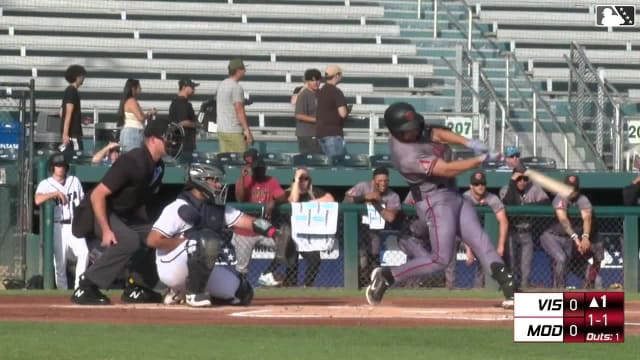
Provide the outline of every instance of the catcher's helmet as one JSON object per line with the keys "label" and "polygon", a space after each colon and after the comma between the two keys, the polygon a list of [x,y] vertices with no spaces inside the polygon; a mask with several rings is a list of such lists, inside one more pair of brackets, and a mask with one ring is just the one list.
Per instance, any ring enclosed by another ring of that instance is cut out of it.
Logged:
{"label": "catcher's helmet", "polygon": [[[225,171],[217,165],[212,165],[197,163],[192,163],[187,167],[185,176],[187,184],[201,191],[205,195],[206,200],[217,205],[225,205],[228,191],[228,186],[224,182]],[[218,188],[213,187],[206,181],[209,179],[217,179],[221,186]]]}
{"label": "catcher's helmet", "polygon": [[417,129],[421,130],[424,126],[424,120],[423,116],[416,112],[413,106],[405,102],[400,102],[390,105],[386,110],[384,116],[385,124],[392,136],[397,138],[403,133],[412,130]]}
{"label": "catcher's helmet", "polygon": [[61,153],[55,153],[50,156],[47,163],[47,167],[49,172],[52,173],[54,169],[54,166],[64,166],[67,172],[69,169],[69,164],[66,159],[64,155]]}

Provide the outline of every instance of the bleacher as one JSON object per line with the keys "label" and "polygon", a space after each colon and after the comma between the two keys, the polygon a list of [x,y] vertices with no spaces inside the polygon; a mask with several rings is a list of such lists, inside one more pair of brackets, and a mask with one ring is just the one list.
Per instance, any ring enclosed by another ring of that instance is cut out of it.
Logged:
{"label": "bleacher", "polygon": [[[288,102],[293,89],[300,84],[304,70],[313,67],[322,70],[329,63],[341,64],[346,80],[340,85],[354,108],[345,133],[351,152],[370,155],[386,152],[387,132],[380,128],[380,117],[389,103],[399,100],[410,101],[431,120],[442,122],[450,115],[468,116],[467,110],[457,108],[458,94],[456,78],[440,57],[456,62],[456,46],[466,46],[468,5],[473,11],[472,54],[479,62],[497,96],[503,101],[508,97],[505,73],[505,53],[511,50],[534,81],[532,89],[522,72],[510,80],[511,102],[508,113],[509,128],[508,145],[517,139],[525,154],[551,158],[560,167],[591,169],[598,167],[580,132],[568,121],[566,99],[561,95],[570,74],[562,56],[568,53],[571,40],[579,41],[594,64],[606,67],[605,73],[610,82],[620,86],[628,101],[636,98],[640,72],[636,47],[640,38],[636,29],[610,32],[592,27],[593,15],[590,11],[597,2],[588,0],[554,1],[549,0],[509,2],[494,0],[439,1],[439,13],[433,14],[432,1],[422,1],[422,9],[416,10],[417,2],[408,0],[351,1],[251,0],[235,3],[224,0],[200,2],[157,1],[41,0],[5,0],[0,6],[0,41],[3,55],[0,59],[0,80],[14,82],[35,77],[39,110],[57,111],[64,83],[63,72],[69,64],[82,63],[90,73],[81,90],[85,115],[99,123],[113,121],[125,78],[140,78],[143,89],[141,104],[143,108],[155,107],[165,115],[171,98],[177,91],[177,78],[188,76],[201,83],[192,102],[197,110],[201,102],[214,95],[218,83],[226,77],[228,59],[241,56],[247,65],[247,77],[242,83],[251,105],[247,106],[250,123],[258,140],[267,152],[293,152],[293,108]],[[550,107],[537,106],[535,116],[527,99],[531,99],[535,91],[541,91]],[[474,120],[474,136],[487,132]],[[93,125],[87,125],[87,136],[93,135]],[[434,15],[438,24],[434,40]],[[537,131],[533,129],[533,117],[538,122]],[[215,134],[209,134],[208,139],[215,142]]]}

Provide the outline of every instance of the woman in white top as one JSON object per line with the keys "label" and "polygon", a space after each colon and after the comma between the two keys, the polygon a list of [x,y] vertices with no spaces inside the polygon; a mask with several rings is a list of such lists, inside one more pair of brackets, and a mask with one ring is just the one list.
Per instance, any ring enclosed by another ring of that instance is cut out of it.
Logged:
{"label": "woman in white top", "polygon": [[137,99],[141,92],[141,88],[139,80],[135,79],[128,79],[125,84],[123,95],[120,102],[118,113],[118,121],[117,125],[122,128],[120,134],[120,139],[121,149],[123,153],[141,146],[143,139],[143,133],[145,125],[145,121],[149,119],[156,114],[156,110],[152,109],[143,114]]}

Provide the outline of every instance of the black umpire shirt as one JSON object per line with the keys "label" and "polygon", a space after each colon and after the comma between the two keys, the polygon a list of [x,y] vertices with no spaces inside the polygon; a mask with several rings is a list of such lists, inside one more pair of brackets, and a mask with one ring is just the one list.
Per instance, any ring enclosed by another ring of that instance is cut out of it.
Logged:
{"label": "black umpire shirt", "polygon": [[153,160],[146,146],[129,151],[122,155],[108,170],[101,181],[112,193],[107,200],[107,207],[109,212],[114,212],[121,216],[127,216],[135,214],[142,217],[146,216],[145,204],[149,202],[153,194],[157,192],[161,183],[164,173],[164,162],[160,159],[156,164]]}
{"label": "black umpire shirt", "polygon": [[[189,120],[195,123],[196,121],[196,116],[192,104],[184,97],[176,97],[171,102],[169,110],[169,120],[177,124],[184,120]],[[196,129],[184,127],[183,153],[190,153],[194,151],[196,147]]]}

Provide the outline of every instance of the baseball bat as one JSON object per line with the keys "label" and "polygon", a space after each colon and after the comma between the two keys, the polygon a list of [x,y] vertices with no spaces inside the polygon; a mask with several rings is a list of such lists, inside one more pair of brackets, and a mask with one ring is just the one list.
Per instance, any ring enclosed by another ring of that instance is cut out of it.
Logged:
{"label": "baseball bat", "polygon": [[562,182],[545,175],[535,170],[527,169],[524,174],[529,177],[532,181],[540,186],[546,190],[559,195],[563,197],[568,198],[574,191],[573,187]]}

